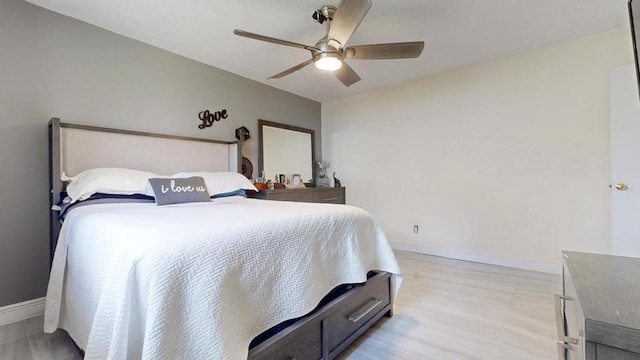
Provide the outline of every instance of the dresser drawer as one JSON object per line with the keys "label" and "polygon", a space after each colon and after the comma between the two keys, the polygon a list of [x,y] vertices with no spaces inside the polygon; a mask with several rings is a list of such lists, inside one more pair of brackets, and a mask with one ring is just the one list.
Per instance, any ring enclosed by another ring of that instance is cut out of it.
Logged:
{"label": "dresser drawer", "polygon": [[600,344],[596,344],[596,355],[597,360],[640,360],[640,354],[623,350],[616,348]]}
{"label": "dresser drawer", "polygon": [[296,329],[290,328],[285,329],[282,333],[274,335],[275,339],[270,339],[266,342],[255,347],[249,353],[248,360],[282,360],[301,359],[318,360],[322,358],[321,341],[321,329],[320,322],[316,321],[309,321]]}
{"label": "dresser drawer", "polygon": [[313,198],[312,193],[306,192],[287,192],[283,190],[279,192],[277,190],[267,196],[267,199],[272,200],[284,201],[301,202],[313,202]]}
{"label": "dresser drawer", "polygon": [[577,293],[568,269],[565,264],[563,267],[563,296],[555,296],[556,307],[556,323],[559,343],[564,343],[562,352],[559,352],[559,358],[562,359],[572,360],[576,359],[580,360],[585,359],[585,341],[584,337],[585,319],[579,302],[577,297]]}
{"label": "dresser drawer", "polygon": [[331,188],[319,188],[288,189],[272,190],[262,190],[257,193],[251,191],[247,192],[247,197],[261,199],[282,201],[303,202],[324,203],[345,204],[345,187]]}
{"label": "dresser drawer", "polygon": [[373,277],[363,286],[354,289],[351,294],[340,307],[338,310],[323,320],[323,327],[327,337],[329,351],[333,351],[338,346],[347,338],[369,320],[375,316],[390,303],[389,284],[390,279],[389,274],[381,273]]}
{"label": "dresser drawer", "polygon": [[313,192],[313,202],[318,203],[326,203],[341,204],[345,204],[345,193],[344,188],[322,188],[317,190]]}

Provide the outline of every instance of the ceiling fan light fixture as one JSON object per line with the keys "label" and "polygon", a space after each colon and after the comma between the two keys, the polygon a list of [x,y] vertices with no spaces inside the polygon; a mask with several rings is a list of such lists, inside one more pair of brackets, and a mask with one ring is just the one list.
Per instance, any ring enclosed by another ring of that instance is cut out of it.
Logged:
{"label": "ceiling fan light fixture", "polygon": [[342,67],[342,60],[337,53],[330,52],[328,53],[322,53],[317,55],[314,60],[314,63],[317,69],[328,71],[336,71]]}

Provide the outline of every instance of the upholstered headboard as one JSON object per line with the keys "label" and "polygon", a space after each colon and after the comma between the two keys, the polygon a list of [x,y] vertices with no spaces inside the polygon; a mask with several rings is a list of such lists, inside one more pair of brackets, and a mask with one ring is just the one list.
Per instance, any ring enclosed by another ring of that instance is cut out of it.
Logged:
{"label": "upholstered headboard", "polygon": [[[64,189],[64,185],[60,178],[63,172],[71,177],[87,169],[102,167],[117,167],[148,171],[168,176],[181,171],[241,171],[241,148],[237,141],[232,142],[116,129],[63,123],[57,117],[49,121],[50,169],[50,206],[60,203],[60,194]],[[51,260],[54,253],[60,228],[57,211],[51,211],[50,222]]]}

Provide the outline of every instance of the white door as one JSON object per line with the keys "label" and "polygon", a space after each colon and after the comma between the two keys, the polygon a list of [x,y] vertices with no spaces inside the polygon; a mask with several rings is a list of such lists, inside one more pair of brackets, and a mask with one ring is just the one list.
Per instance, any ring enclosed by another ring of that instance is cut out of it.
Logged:
{"label": "white door", "polygon": [[612,206],[612,253],[616,255],[636,257],[640,257],[640,100],[634,64],[613,68],[610,75],[610,106],[611,156],[612,166],[611,170]]}

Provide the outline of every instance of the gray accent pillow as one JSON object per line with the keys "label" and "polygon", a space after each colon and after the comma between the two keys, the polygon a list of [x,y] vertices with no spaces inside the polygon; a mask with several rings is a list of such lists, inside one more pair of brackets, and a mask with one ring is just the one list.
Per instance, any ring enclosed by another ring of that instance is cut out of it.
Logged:
{"label": "gray accent pillow", "polygon": [[203,177],[191,177],[189,178],[150,178],[149,181],[154,192],[155,196],[156,205],[165,205],[181,203],[198,202],[209,202],[210,198]]}

